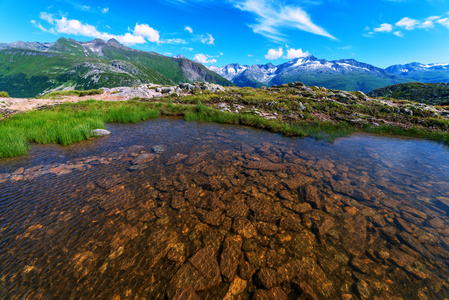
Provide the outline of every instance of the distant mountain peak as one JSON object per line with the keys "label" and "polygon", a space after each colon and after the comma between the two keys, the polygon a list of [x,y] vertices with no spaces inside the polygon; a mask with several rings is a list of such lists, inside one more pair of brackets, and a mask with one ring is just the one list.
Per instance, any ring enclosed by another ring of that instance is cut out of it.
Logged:
{"label": "distant mountain peak", "polygon": [[345,59],[330,61],[323,59],[319,59],[313,55],[297,58],[276,66],[270,62],[264,65],[241,66],[238,64],[230,64],[223,67],[210,67],[211,70],[240,86],[249,86],[254,87],[278,85],[295,81],[299,81],[309,85],[318,85],[334,89],[349,90],[360,90],[366,92],[382,86],[398,83],[407,82],[408,80],[391,75],[384,70],[368,64],[359,62],[354,59]]}

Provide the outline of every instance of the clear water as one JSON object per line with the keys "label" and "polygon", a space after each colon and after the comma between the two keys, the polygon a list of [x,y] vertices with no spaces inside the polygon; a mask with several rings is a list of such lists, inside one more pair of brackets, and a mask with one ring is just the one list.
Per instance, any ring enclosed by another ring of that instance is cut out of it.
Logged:
{"label": "clear water", "polygon": [[202,299],[250,299],[254,296],[331,299],[369,298],[386,299],[443,299],[449,297],[449,150],[434,142],[361,134],[339,139],[334,144],[308,139],[297,139],[243,127],[191,122],[173,118],[165,118],[132,125],[111,124],[107,127],[113,135],[65,147],[35,145],[28,156],[0,160],[0,298],[5,299],[143,299],[180,299],[180,295],[197,295]]}

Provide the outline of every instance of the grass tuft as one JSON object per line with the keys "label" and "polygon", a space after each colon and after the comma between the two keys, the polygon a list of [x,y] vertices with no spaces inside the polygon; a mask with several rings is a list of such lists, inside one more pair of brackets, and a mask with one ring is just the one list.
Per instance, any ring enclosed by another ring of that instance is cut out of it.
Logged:
{"label": "grass tuft", "polygon": [[0,91],[0,98],[10,98],[10,95],[5,91]]}

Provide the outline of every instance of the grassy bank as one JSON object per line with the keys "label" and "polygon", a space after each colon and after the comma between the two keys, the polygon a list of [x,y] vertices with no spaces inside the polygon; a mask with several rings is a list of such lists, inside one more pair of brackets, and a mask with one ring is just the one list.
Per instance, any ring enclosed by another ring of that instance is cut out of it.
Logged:
{"label": "grassy bank", "polygon": [[350,134],[352,129],[346,124],[336,126],[326,122],[312,124],[306,123],[288,123],[275,120],[267,120],[259,116],[248,114],[238,114],[220,111],[209,107],[200,103],[191,105],[184,105],[168,103],[148,103],[136,101],[118,102],[110,102],[89,100],[84,102],[62,104],[47,110],[33,111],[12,116],[0,122],[0,157],[11,157],[26,154],[29,148],[29,143],[33,142],[41,144],[52,143],[66,145],[90,138],[90,130],[100,128],[105,128],[105,123],[111,122],[134,123],[163,115],[172,116],[185,116],[186,121],[206,121],[227,124],[241,124],[281,133],[290,136],[310,136],[331,140],[339,136]]}
{"label": "grassy bank", "polygon": [[[340,136],[348,135],[355,131],[424,138],[449,145],[449,119],[438,116],[434,108],[421,106],[405,101],[387,102],[375,99],[368,99],[362,93],[333,91],[315,87],[310,88],[298,84],[293,86],[273,87],[267,89],[233,88],[224,93],[201,92],[181,97],[175,94],[160,98],[137,101],[115,102],[90,100],[76,103],[67,103],[48,109],[13,115],[0,122],[0,157],[9,157],[26,154],[31,142],[44,144],[51,143],[66,145],[90,138],[90,130],[104,127],[107,122],[136,122],[164,115],[173,115],[184,116],[187,121],[204,121],[228,124],[240,124],[281,133],[288,136],[308,136],[331,141]],[[79,95],[99,92],[95,91],[73,91],[50,94],[50,97],[69,94]],[[219,111],[213,108],[219,103],[228,107]],[[275,119],[266,119],[267,114]]]}

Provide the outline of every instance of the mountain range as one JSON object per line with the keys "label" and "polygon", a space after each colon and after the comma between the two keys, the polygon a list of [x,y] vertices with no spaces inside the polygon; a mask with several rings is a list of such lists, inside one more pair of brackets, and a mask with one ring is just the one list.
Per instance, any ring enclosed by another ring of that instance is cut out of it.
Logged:
{"label": "mountain range", "polygon": [[449,63],[441,64],[434,63],[432,64],[424,64],[415,62],[410,64],[400,65],[394,65],[387,68],[385,70],[390,73],[403,78],[407,78],[416,81],[424,83],[436,83],[449,82]]}
{"label": "mountain range", "polygon": [[263,65],[254,65],[250,66],[235,64],[230,64],[223,67],[216,67],[212,66],[208,68],[239,86],[248,86],[255,87],[279,85],[295,81],[299,81],[307,85],[313,85],[322,86],[327,88],[340,90],[369,92],[375,89],[391,85],[416,81],[427,82],[449,82],[449,64],[439,64],[425,65],[417,63],[413,63],[406,65],[396,65],[383,69],[364,63],[359,62],[353,59],[345,59],[330,61],[323,59],[317,59],[314,55],[301,58],[297,58],[285,63],[276,66],[271,63]]}
{"label": "mountain range", "polygon": [[33,97],[39,94],[53,90],[74,89],[92,89],[104,87],[129,86],[150,83],[175,85],[184,82],[205,81],[226,86],[234,84],[209,70],[205,66],[182,57],[168,57],[156,53],[137,50],[124,46],[114,39],[107,41],[97,39],[87,42],[80,42],[72,39],[60,38],[55,43],[19,42],[8,44],[0,44],[0,91],[6,91],[13,97]]}
{"label": "mountain range", "polygon": [[306,84],[341,90],[367,92],[390,85],[417,81],[425,83],[449,82],[449,64],[430,64],[412,63],[404,65],[394,65],[384,69],[352,59],[345,59],[329,61],[311,56],[297,58],[279,65],[270,63],[263,65],[241,65],[236,63],[220,67],[211,66],[207,68],[203,65],[186,58],[182,54],[172,57],[163,56],[157,53],[136,50],[121,44],[115,39],[107,41],[96,39],[86,42],[81,42],[71,39],[61,38],[53,43],[26,42],[0,43],[0,91],[5,91],[14,97],[31,97],[54,90],[75,89],[84,90],[105,87],[128,86],[150,83],[174,85],[185,82],[204,81],[229,86],[233,85],[255,87],[280,85],[296,81]]}

